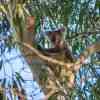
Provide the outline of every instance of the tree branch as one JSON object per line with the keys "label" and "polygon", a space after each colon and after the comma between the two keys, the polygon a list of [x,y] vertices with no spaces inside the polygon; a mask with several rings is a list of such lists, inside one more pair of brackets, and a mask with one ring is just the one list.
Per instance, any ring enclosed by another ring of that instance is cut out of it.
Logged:
{"label": "tree branch", "polygon": [[14,42],[28,48],[36,54],[40,59],[45,61],[51,63],[62,66],[66,66],[67,70],[68,69],[72,68],[70,67],[73,66],[74,63],[66,63],[62,61],[55,59],[51,57],[46,56],[41,53],[36,49],[30,45],[26,43],[23,43],[19,41]]}
{"label": "tree branch", "polygon": [[82,37],[86,37],[90,35],[100,34],[100,30],[96,30],[98,31],[93,31],[85,32],[77,33],[74,35],[70,37],[65,38],[68,40],[77,38]]}
{"label": "tree branch", "polygon": [[81,57],[82,55],[85,59],[89,57],[87,56],[89,56],[96,52],[100,52],[100,41],[99,41],[95,43],[85,49],[80,55]]}
{"label": "tree branch", "polygon": [[19,41],[14,42],[30,49],[31,51],[35,53],[36,57],[37,56],[42,60],[48,63],[51,63],[57,65],[64,66],[67,70],[71,70],[74,71],[72,70],[77,71],[79,70],[81,65],[84,64],[84,59],[85,61],[88,57],[89,56],[96,52],[100,52],[100,42],[95,42],[97,43],[93,44],[85,49],[80,55],[80,58],[77,59],[75,63],[67,63],[63,61],[58,60],[51,57],[46,56],[39,52],[37,49],[26,43],[23,43]]}

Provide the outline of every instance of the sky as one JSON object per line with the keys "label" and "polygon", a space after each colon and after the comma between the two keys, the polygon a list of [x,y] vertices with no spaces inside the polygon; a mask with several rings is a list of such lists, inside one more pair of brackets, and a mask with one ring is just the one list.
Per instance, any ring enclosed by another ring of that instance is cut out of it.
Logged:
{"label": "sky", "polygon": [[[1,60],[2,58],[3,62],[2,67],[0,71],[0,80],[3,80],[0,83],[2,84],[4,79],[6,79],[6,82],[5,87],[8,88],[10,83],[11,87],[13,84],[13,80],[12,82],[13,78],[16,82],[20,90],[20,86],[16,78],[16,73],[20,73],[21,76],[25,82],[21,81],[21,84],[24,89],[26,93],[27,97],[28,100],[42,100],[40,99],[44,97],[44,93],[41,90],[41,89],[38,84],[33,78],[33,76],[28,64],[25,59],[22,55],[19,49],[17,48],[12,48],[9,52],[8,49],[6,48],[5,52],[2,53],[0,57]],[[10,99],[8,100],[12,100],[9,93],[9,92],[6,91],[7,98],[8,96]],[[17,100],[17,96],[16,99]]]}

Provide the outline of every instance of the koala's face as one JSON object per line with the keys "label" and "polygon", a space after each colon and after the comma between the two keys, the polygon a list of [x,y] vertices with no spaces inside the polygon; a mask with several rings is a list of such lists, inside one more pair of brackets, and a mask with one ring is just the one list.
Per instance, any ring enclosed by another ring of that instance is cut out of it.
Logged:
{"label": "koala's face", "polygon": [[59,31],[50,32],[49,31],[48,36],[53,44],[55,48],[62,48],[62,42],[63,44],[62,39],[62,33],[58,30]]}

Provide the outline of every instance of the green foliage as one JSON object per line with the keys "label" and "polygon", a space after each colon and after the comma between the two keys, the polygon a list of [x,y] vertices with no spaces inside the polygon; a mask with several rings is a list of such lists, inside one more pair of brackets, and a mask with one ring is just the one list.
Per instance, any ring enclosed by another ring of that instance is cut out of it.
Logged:
{"label": "green foliage", "polygon": [[93,93],[94,96],[96,100],[100,100],[100,78],[98,78],[96,83],[93,87],[92,89]]}
{"label": "green foliage", "polygon": [[[66,29],[66,32],[63,34],[66,35],[66,41],[69,42],[70,45],[72,49],[73,55],[79,56],[82,51],[88,46],[94,43],[100,39],[100,26],[96,25],[100,20],[100,1],[98,0],[95,1],[97,2],[93,2],[93,7],[92,4],[92,0],[23,0],[22,3],[11,2],[9,5],[0,5],[0,10],[2,10],[7,14],[12,25],[16,29],[16,33],[19,32],[23,33],[24,31],[25,33],[25,20],[26,16],[30,15],[35,16],[36,21],[35,22],[35,30],[33,35],[36,34],[37,27],[39,27],[40,23],[40,18],[43,16],[50,16],[54,21],[57,20],[65,25]],[[99,78],[95,76],[96,70],[95,70],[97,66],[94,64],[92,64],[95,58],[97,59],[97,56],[94,54],[86,65],[83,65],[84,69],[85,70],[80,69],[79,73],[76,80],[79,83],[81,83],[81,80],[83,76],[85,77],[84,84],[85,84],[83,89],[77,84],[75,85],[75,89],[74,89],[69,97],[73,100],[77,97],[80,99],[78,100],[99,100],[100,98],[99,93],[100,95],[100,79],[97,79]],[[48,74],[45,70],[41,70],[39,78],[45,82],[48,78],[47,76]],[[16,73],[16,78],[19,83],[20,84],[21,84],[20,81],[22,81],[24,82],[23,78],[20,75],[20,73]],[[94,84],[92,85],[88,81],[87,83],[88,77],[89,74],[91,76],[89,76],[91,80],[94,78],[98,80],[96,81],[95,82],[95,86]],[[61,93],[59,93],[52,96],[51,96],[49,100],[56,100],[57,95]],[[6,81],[4,78],[4,80],[2,84],[4,88],[4,86]],[[0,63],[0,70],[2,67],[2,60]],[[6,44],[10,47],[11,46],[10,43],[8,43]],[[17,86],[17,85],[15,81],[14,82],[16,88]],[[87,92],[91,94],[89,95],[85,95],[88,93]],[[63,82],[61,85],[64,86]],[[99,31],[97,35],[97,33],[98,29]],[[91,92],[91,88],[92,86],[92,91]],[[90,64],[91,66],[88,65]],[[84,68],[87,67],[89,68]],[[10,6],[10,10],[9,8]],[[98,28],[99,26],[99,30]],[[84,74],[85,72],[85,76]]]}
{"label": "green foliage", "polygon": [[100,1],[98,0],[96,0],[96,7],[100,9]]}

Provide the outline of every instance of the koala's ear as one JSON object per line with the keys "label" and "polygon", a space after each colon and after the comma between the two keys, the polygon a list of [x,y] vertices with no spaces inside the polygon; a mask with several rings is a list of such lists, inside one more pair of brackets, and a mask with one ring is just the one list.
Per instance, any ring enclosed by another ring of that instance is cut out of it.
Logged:
{"label": "koala's ear", "polygon": [[64,32],[65,30],[65,28],[63,26],[60,30],[59,28],[60,32]]}

